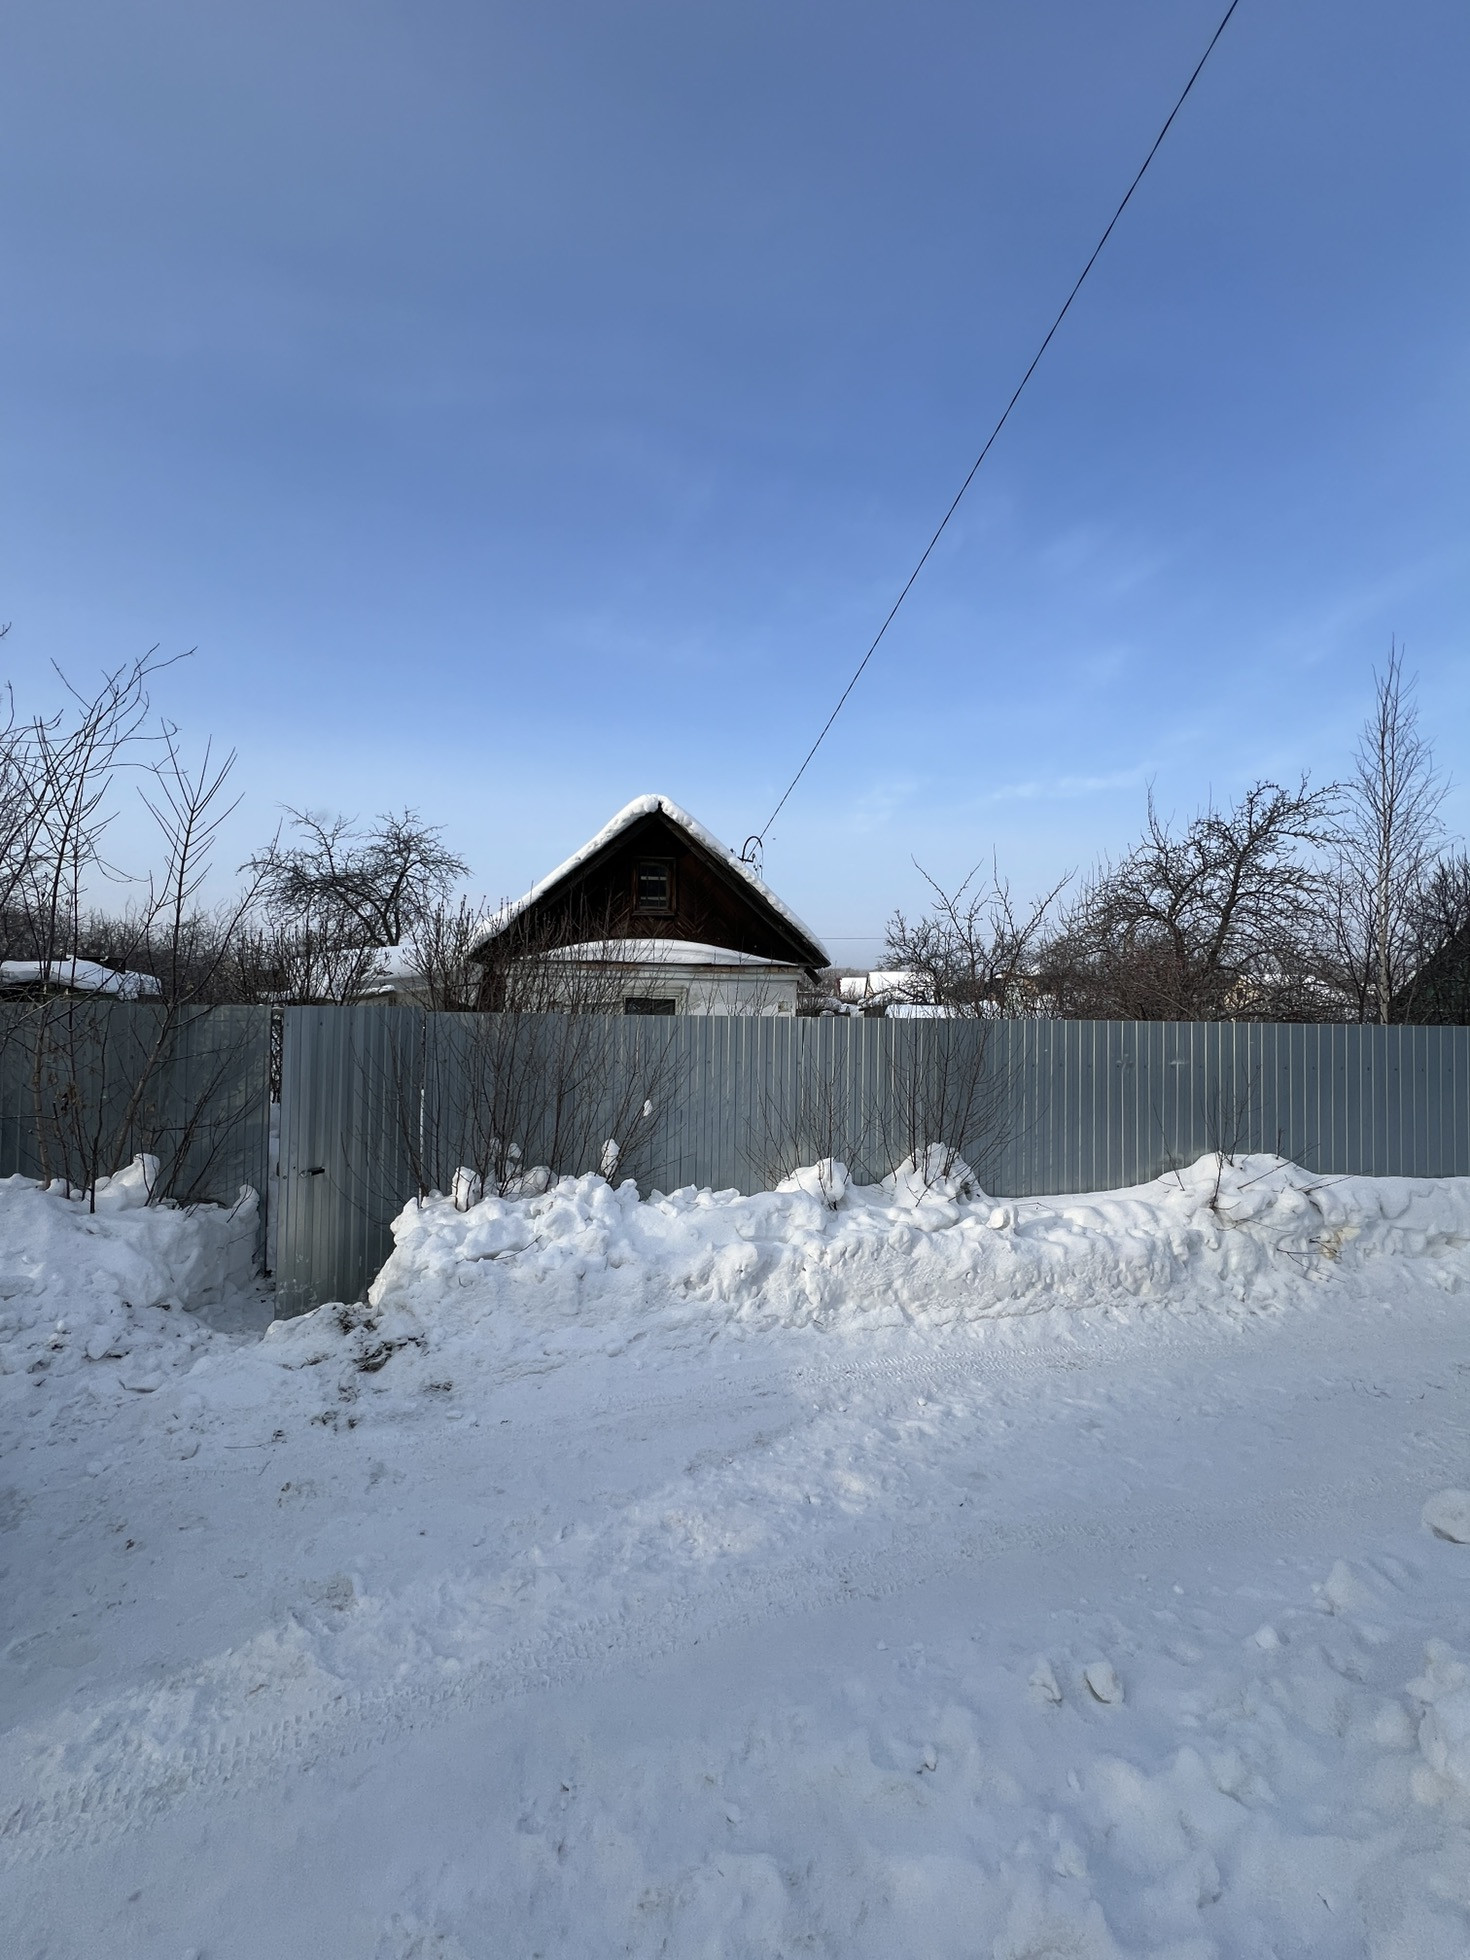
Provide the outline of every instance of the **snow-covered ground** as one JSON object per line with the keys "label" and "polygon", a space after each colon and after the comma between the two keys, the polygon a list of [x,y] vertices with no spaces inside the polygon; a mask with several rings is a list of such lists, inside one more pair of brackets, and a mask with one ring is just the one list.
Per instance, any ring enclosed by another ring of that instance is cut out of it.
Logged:
{"label": "snow-covered ground", "polygon": [[765,1197],[688,1193],[645,1203],[596,1179],[407,1212],[372,1302],[270,1327],[245,1276],[255,1216],[145,1208],[142,1170],[104,1190],[98,1211],[16,1180],[0,1183],[0,1951],[26,1956],[366,1956],[984,1956],[986,1960],[1470,1954],[1470,1543],[1470,1393],[1470,1184],[1326,1179],[1252,1158],[1204,1164],[1133,1193],[1003,1204],[915,1170],[863,1192],[828,1165]]}

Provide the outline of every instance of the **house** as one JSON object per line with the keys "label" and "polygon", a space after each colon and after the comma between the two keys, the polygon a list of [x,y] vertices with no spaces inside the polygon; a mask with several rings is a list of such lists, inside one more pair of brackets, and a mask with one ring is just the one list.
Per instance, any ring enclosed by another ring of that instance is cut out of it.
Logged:
{"label": "house", "polygon": [[1464,926],[1447,936],[1392,999],[1391,1019],[1423,1025],[1470,1025],[1470,926]]}
{"label": "house", "polygon": [[494,1007],[525,992],[524,974],[534,969],[541,989],[538,1005],[583,1005],[626,1014],[795,1015],[800,990],[831,962],[823,945],[747,863],[665,795],[644,795],[627,804],[598,833],[521,898],[505,905],[480,926],[470,951],[485,971],[482,1005]]}

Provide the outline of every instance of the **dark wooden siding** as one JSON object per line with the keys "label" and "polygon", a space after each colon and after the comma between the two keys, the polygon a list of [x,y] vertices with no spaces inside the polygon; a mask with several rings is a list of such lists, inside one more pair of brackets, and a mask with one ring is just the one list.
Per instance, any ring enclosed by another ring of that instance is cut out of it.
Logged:
{"label": "dark wooden siding", "polygon": [[[518,918],[517,928],[536,943],[575,941],[602,935],[680,939],[707,943],[769,959],[809,964],[815,955],[812,945],[754,892],[740,873],[722,864],[660,811],[641,817]],[[672,872],[671,909],[664,911],[641,910],[638,903],[639,864],[646,860],[667,862]]]}

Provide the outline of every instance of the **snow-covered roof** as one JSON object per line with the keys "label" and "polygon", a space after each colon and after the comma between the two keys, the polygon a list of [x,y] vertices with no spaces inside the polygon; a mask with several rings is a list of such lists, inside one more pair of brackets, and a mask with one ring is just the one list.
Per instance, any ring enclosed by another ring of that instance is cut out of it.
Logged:
{"label": "snow-covered roof", "polygon": [[921,999],[928,987],[926,977],[912,969],[876,970],[862,974],[843,976],[839,982],[840,998],[853,1002],[900,1001],[916,1001]]}
{"label": "snow-covered roof", "polygon": [[366,993],[388,990],[403,983],[416,983],[422,981],[422,955],[411,945],[399,944],[393,946],[345,949],[341,957],[346,961],[358,960],[362,961],[363,975],[359,992]]}
{"label": "snow-covered roof", "polygon": [[671,965],[772,970],[798,972],[802,970],[798,962],[773,960],[762,955],[745,953],[716,945],[679,939],[628,937],[582,942],[555,949],[553,957],[590,963],[638,965]]}
{"label": "snow-covered roof", "polygon": [[646,794],[629,801],[603,828],[519,898],[503,905],[478,925],[472,944],[481,944],[505,930],[520,915],[639,820],[660,813],[690,836],[701,848],[741,878],[767,906],[813,947],[823,965],[829,963],[829,956],[812,930],[765,884],[756,871],[695,818],[663,794]]}
{"label": "snow-covered roof", "polygon": [[85,959],[69,958],[53,961],[0,961],[0,988],[49,985],[74,991],[131,1000],[162,996],[162,985],[155,976],[123,970],[115,970]]}

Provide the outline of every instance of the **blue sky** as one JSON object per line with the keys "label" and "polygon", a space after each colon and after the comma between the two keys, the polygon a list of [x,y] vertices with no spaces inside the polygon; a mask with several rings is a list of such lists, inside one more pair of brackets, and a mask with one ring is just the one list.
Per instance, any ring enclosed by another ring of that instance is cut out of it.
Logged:
{"label": "blue sky", "polygon": [[[52,658],[80,677],[152,645],[199,651],[160,691],[187,731],[235,743],[246,793],[224,855],[241,858],[288,802],[366,812],[408,802],[445,826],[491,898],[525,887],[636,792],[666,790],[735,845],[763,821],[902,582],[1216,23],[1221,0],[671,4],[139,0],[8,9],[1,48],[3,470],[0,474],[0,648],[23,705],[48,699]],[[767,844],[767,877],[845,959],[867,958],[890,910],[917,897],[913,857],[947,880],[993,850],[1023,889],[1127,842],[1150,782],[1179,815],[1262,774],[1340,774],[1391,634],[1404,641],[1442,762],[1470,784],[1466,627],[1470,582],[1470,150],[1464,140],[1470,17],[1460,0],[1247,0],[908,606]]]}

